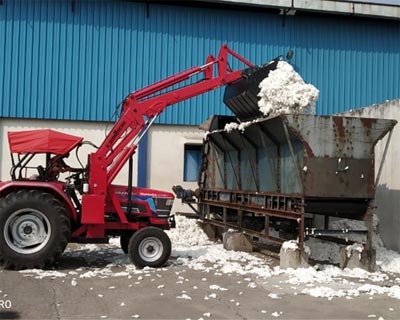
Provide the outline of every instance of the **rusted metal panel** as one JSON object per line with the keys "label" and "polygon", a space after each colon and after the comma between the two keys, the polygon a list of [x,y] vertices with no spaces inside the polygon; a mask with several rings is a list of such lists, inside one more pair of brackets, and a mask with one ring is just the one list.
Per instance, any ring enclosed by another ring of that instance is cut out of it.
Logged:
{"label": "rusted metal panel", "polygon": [[365,216],[370,205],[371,201],[362,198],[358,199],[324,198],[307,198],[307,201],[305,207],[307,213],[319,214],[320,215],[337,217],[350,219],[357,220],[362,220]]}
{"label": "rusted metal panel", "polygon": [[224,182],[225,180],[225,168],[224,153],[220,152],[218,148],[214,146],[212,149],[211,158],[209,162],[211,171],[210,169],[209,175],[213,178],[208,181],[208,185],[212,185],[217,188],[226,188],[226,186]]}
{"label": "rusted metal panel", "polygon": [[240,190],[241,188],[240,161],[239,156],[239,152],[235,150],[230,150],[225,153],[225,157],[226,179],[226,183],[227,189],[234,190]]}
{"label": "rusted metal panel", "polygon": [[290,151],[288,143],[282,144],[281,147],[281,155],[280,160],[281,164],[280,169],[280,175],[281,193],[286,194],[302,194],[303,191],[301,178],[299,176],[296,172],[299,164],[302,168],[303,160],[303,149],[301,143],[297,140],[292,140],[292,144],[294,151],[294,160]]}
{"label": "rusted metal panel", "polygon": [[258,172],[257,150],[251,149],[245,149],[240,152],[240,163],[241,161],[240,169],[240,173],[242,185],[242,190],[254,190],[259,191],[258,177],[257,170]]}
{"label": "rusted metal panel", "polygon": [[265,192],[273,192],[271,191],[279,192],[279,187],[278,180],[280,176],[278,173],[279,168],[278,165],[278,157],[277,148],[274,146],[267,146],[264,148],[259,148],[259,164],[258,168],[259,168],[258,172],[260,184],[260,191]]}
{"label": "rusted metal panel", "polygon": [[374,198],[374,159],[368,159],[332,158],[326,158],[314,157],[312,158],[305,158],[305,165],[308,171],[304,173],[304,193],[305,197],[340,198]]}
{"label": "rusted metal panel", "polygon": [[397,122],[383,119],[368,119],[347,117],[331,116],[291,115],[285,115],[291,131],[297,135],[303,144],[306,157],[327,157],[363,159],[373,158],[373,149],[376,142],[392,128]]}

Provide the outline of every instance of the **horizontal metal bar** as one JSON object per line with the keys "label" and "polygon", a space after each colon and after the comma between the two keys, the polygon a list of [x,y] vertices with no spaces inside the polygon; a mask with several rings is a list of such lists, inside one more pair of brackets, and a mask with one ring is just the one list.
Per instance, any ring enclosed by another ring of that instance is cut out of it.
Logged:
{"label": "horizontal metal bar", "polygon": [[268,209],[263,209],[251,207],[243,205],[238,205],[223,203],[219,203],[211,201],[201,201],[203,202],[199,202],[199,204],[206,204],[218,207],[239,210],[250,212],[257,214],[261,216],[266,216],[279,217],[284,219],[295,220],[301,218],[301,213],[280,211]]}
{"label": "horizontal metal bar", "polygon": [[306,228],[305,233],[305,235],[310,236],[316,236],[314,237],[325,235],[336,235],[355,234],[367,234],[369,230],[360,230],[340,229],[322,229]]}
{"label": "horizontal metal bar", "polygon": [[329,236],[321,236],[317,238],[321,240],[322,240],[339,244],[346,245],[351,245],[355,243],[356,241],[351,240],[347,239],[345,239]]}
{"label": "horizontal metal bar", "polygon": [[205,219],[204,221],[213,225],[220,227],[226,227],[234,229],[238,229],[238,231],[244,232],[244,233],[253,237],[264,239],[278,244],[282,244],[285,240],[278,238],[274,237],[266,236],[262,233],[252,230],[244,228],[240,228],[236,225],[231,223],[225,223],[221,221],[212,220],[208,219]]}

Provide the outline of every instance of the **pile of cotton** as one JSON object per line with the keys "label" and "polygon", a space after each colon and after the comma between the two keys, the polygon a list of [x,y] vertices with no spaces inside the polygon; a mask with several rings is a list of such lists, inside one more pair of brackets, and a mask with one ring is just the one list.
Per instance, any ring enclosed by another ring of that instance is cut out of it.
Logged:
{"label": "pile of cotton", "polygon": [[260,91],[258,95],[260,99],[258,103],[261,112],[266,116],[271,116],[286,113],[284,114],[295,113],[313,113],[315,101],[318,99],[319,91],[316,87],[311,84],[306,84],[302,78],[293,68],[290,64],[284,61],[279,61],[277,65],[277,69],[270,72],[268,77],[263,80],[259,85]]}

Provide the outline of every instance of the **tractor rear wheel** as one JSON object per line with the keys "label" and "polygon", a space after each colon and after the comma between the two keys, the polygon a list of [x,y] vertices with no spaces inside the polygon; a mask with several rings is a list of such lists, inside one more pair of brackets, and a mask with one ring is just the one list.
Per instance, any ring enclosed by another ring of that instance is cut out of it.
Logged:
{"label": "tractor rear wheel", "polygon": [[146,227],[137,231],[136,231],[129,241],[129,255],[131,260],[137,268],[142,268],[146,266],[151,267],[159,267],[165,264],[170,256],[171,252],[171,242],[167,234],[160,229],[155,227]]}
{"label": "tractor rear wheel", "polygon": [[55,259],[63,252],[68,242],[70,235],[70,221],[67,216],[65,207],[53,195],[37,190],[22,190],[8,194],[7,198],[0,199],[0,256],[3,262],[5,268],[18,270],[22,269],[39,268],[43,268],[54,263]]}

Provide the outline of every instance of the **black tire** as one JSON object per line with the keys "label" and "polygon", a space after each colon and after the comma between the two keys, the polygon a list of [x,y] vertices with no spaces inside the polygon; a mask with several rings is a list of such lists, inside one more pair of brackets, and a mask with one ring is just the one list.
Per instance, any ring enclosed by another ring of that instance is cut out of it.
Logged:
{"label": "black tire", "polygon": [[5,268],[18,270],[22,269],[41,268],[52,265],[57,258],[64,250],[68,243],[70,235],[70,221],[67,216],[65,207],[53,195],[37,190],[21,190],[9,194],[6,198],[0,199],[0,256],[3,262]]}
{"label": "black tire", "polygon": [[128,236],[120,236],[120,244],[121,248],[125,254],[128,254],[129,252],[129,245],[130,237]]}
{"label": "black tire", "polygon": [[160,267],[164,265],[170,257],[171,251],[171,242],[167,234],[160,229],[155,227],[146,227],[137,231],[136,231],[129,241],[129,255],[132,262],[136,267],[141,268],[148,266],[149,267]]}

